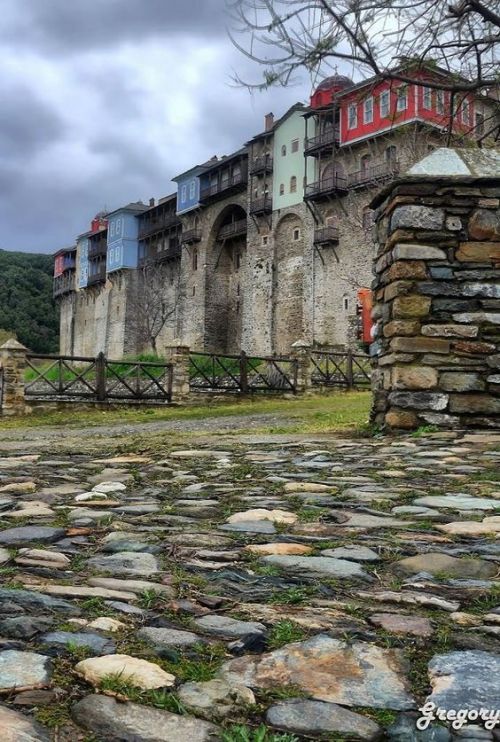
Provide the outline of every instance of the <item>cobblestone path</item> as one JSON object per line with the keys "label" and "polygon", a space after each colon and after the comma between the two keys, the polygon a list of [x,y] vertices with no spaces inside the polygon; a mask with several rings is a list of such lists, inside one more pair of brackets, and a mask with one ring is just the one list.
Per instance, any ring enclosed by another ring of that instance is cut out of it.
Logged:
{"label": "cobblestone path", "polygon": [[[0,724],[3,742],[155,741],[292,742],[309,739],[437,742],[500,739],[500,733],[474,720],[474,709],[500,709],[500,434],[484,432],[351,440],[334,436],[205,436],[194,442],[167,437],[102,440],[58,440],[49,454],[40,431],[25,449],[0,445]],[[448,722],[432,721],[426,730],[418,732],[415,722],[426,699],[442,709],[471,709],[471,721],[458,730]]]}

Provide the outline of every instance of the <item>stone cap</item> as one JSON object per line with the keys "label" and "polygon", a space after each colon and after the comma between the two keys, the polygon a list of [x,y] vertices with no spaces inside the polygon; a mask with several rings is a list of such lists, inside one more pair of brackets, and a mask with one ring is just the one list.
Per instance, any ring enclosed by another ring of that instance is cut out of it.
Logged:
{"label": "stone cap", "polygon": [[29,352],[27,348],[19,342],[13,338],[7,340],[4,344],[0,346],[0,350],[6,350],[16,352]]}
{"label": "stone cap", "polygon": [[468,185],[477,181],[492,181],[494,185],[498,186],[500,175],[500,150],[496,148],[485,149],[447,148],[442,147],[435,150],[414,165],[406,172],[388,184],[377,193],[370,203],[370,208],[377,208],[387,197],[395,187],[405,184],[433,182],[437,184],[441,181],[448,183]]}

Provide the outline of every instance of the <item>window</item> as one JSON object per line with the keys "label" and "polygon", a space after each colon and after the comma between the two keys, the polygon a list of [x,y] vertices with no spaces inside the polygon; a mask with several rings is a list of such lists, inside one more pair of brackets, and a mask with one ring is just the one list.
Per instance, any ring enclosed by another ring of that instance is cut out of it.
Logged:
{"label": "window", "polygon": [[290,193],[295,193],[297,190],[297,180],[296,176],[291,176],[290,181]]}
{"label": "window", "polygon": [[424,87],[423,90],[423,108],[430,110],[432,109],[432,91],[429,87]]}
{"label": "window", "polygon": [[373,97],[369,96],[371,97],[365,99],[363,105],[363,124],[373,123]]}
{"label": "window", "polygon": [[360,169],[362,173],[366,173],[369,169],[371,161],[371,155],[369,154],[364,154],[360,159]]}
{"label": "window", "polygon": [[264,246],[268,245],[268,235],[264,235],[263,237],[262,235],[262,246]]}
{"label": "window", "polygon": [[190,199],[192,199],[195,197],[196,187],[196,183],[194,179],[192,181],[191,179],[189,193]]}
{"label": "window", "polygon": [[279,187],[279,193],[280,195],[284,195],[285,188],[283,182]]}
{"label": "window", "polygon": [[281,155],[286,157],[287,151],[286,145],[282,145],[281,150]]}
{"label": "window", "polygon": [[351,104],[348,108],[348,128],[353,129],[357,127],[357,104]]}
{"label": "window", "polygon": [[395,145],[391,145],[386,148],[385,153],[385,159],[387,164],[391,165],[395,164],[395,163],[397,159],[397,148]]}
{"label": "window", "polygon": [[[234,263],[235,265],[235,269],[238,270],[240,269],[241,261],[241,254],[238,252],[236,252],[235,255],[235,259]],[[239,286],[238,288],[238,294],[239,292]]]}
{"label": "window", "polygon": [[297,152],[298,152],[299,148],[299,139],[293,139],[291,143],[291,149],[292,153]]}
{"label": "window", "polygon": [[344,296],[343,299],[343,307],[344,311],[348,311],[349,307],[349,301],[348,297]]}
{"label": "window", "polygon": [[295,228],[293,231],[293,239],[294,241],[298,241],[300,238],[300,230],[299,228]]}
{"label": "window", "polygon": [[461,109],[461,116],[462,122],[465,126],[470,124],[470,106],[468,98],[464,98]]}
{"label": "window", "polygon": [[405,111],[408,105],[408,91],[406,85],[397,89],[397,103],[396,108],[398,112]]}
{"label": "window", "polygon": [[196,292],[196,288],[194,285],[192,288],[192,296],[195,296]]}
{"label": "window", "polygon": [[110,224],[110,235],[111,237],[114,236],[115,226],[115,222],[112,221]]}
{"label": "window", "polygon": [[436,109],[437,113],[442,114],[444,114],[444,100],[445,102],[444,94],[444,90],[437,90],[436,93]]}
{"label": "window", "polygon": [[481,137],[484,133],[484,114],[479,112],[476,112],[475,117],[475,126],[476,134]]}
{"label": "window", "polygon": [[197,248],[193,248],[192,259],[192,267],[193,271],[196,271],[198,267],[198,252]]}
{"label": "window", "polygon": [[181,189],[181,202],[185,202],[187,198],[187,186],[185,185],[183,185]]}
{"label": "window", "polygon": [[387,91],[383,91],[380,95],[379,101],[380,117],[385,118],[389,116],[390,110],[390,93],[387,89]]}

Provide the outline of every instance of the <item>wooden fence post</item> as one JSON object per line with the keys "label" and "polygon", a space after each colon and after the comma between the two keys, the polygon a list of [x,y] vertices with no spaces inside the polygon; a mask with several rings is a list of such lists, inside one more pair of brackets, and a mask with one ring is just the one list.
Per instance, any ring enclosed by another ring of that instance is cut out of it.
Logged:
{"label": "wooden fence post", "polygon": [[106,360],[103,352],[100,352],[95,360],[96,376],[96,395],[97,401],[104,401],[106,397]]}
{"label": "wooden fence post", "polygon": [[348,348],[347,352],[346,365],[346,369],[347,383],[348,389],[352,389],[354,386],[353,363],[353,353],[351,348]]}
{"label": "wooden fence post", "polygon": [[240,356],[239,364],[240,370],[240,389],[241,393],[246,394],[248,393],[248,361],[246,353],[242,349]]}

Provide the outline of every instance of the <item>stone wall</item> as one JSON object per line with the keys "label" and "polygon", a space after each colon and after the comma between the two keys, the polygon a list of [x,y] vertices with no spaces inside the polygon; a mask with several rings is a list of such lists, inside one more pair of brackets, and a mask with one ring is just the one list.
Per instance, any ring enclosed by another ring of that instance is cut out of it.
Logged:
{"label": "stone wall", "polygon": [[464,150],[459,151],[440,149],[409,170],[408,175],[388,187],[375,199],[378,249],[376,265],[374,318],[377,322],[372,352],[376,361],[373,417],[377,424],[391,428],[415,428],[422,425],[500,427],[500,180],[500,155],[498,151]]}

